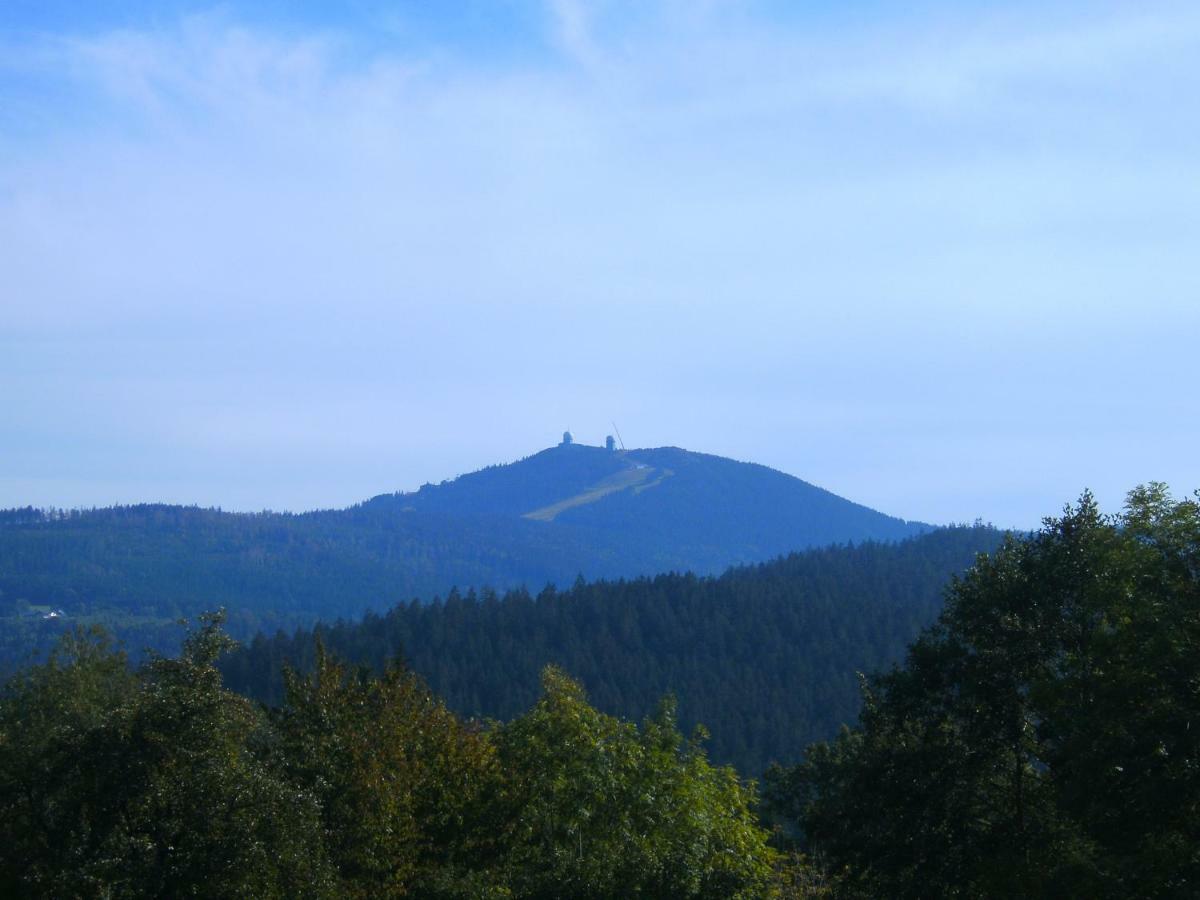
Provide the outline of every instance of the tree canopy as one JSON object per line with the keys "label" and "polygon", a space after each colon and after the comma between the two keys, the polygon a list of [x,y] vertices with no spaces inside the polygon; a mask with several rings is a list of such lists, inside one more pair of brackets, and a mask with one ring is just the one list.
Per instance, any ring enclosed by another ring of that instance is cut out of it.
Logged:
{"label": "tree canopy", "polygon": [[277,708],[264,708],[224,688],[215,661],[230,642],[212,616],[189,636],[179,659],[155,658],[133,672],[101,635],[70,634],[47,662],[11,679],[0,694],[0,896],[233,897],[623,898],[628,897],[728,898],[774,896],[782,872],[755,815],[755,792],[730,769],[710,766],[698,741],[682,739],[669,700],[641,727],[596,712],[577,683],[555,669],[546,669],[542,696],[527,712],[506,724],[463,722],[414,676],[396,664],[377,674],[349,669],[321,650],[309,675],[288,674],[287,700]]}
{"label": "tree canopy", "polygon": [[810,749],[800,766],[770,772],[768,792],[776,813],[797,823],[804,845],[827,860],[847,896],[932,897],[1193,897],[1200,891],[1200,507],[1195,500],[1175,501],[1161,484],[1133,490],[1121,515],[1103,516],[1089,494],[1027,539],[1012,539],[952,585],[943,616],[911,647],[905,665],[866,683],[861,726]]}
{"label": "tree canopy", "polygon": [[683,731],[701,722],[710,730],[709,757],[758,777],[772,760],[794,761],[807,742],[834,736],[842,723],[856,721],[860,702],[856,672],[880,668],[902,658],[907,644],[940,613],[946,582],[1003,539],[999,531],[984,527],[954,527],[895,544],[868,543],[811,550],[709,578],[677,573],[615,582],[578,582],[566,590],[452,593],[442,601],[400,604],[387,613],[286,634],[260,635],[221,663],[230,688],[275,705],[285,697],[283,670],[288,663],[308,672],[314,663],[314,636],[343,660],[381,672],[392,658],[401,657],[457,714],[509,720],[527,710],[539,696],[541,669],[552,663],[580,680],[598,709],[637,722],[652,712],[661,695],[675,694]]}

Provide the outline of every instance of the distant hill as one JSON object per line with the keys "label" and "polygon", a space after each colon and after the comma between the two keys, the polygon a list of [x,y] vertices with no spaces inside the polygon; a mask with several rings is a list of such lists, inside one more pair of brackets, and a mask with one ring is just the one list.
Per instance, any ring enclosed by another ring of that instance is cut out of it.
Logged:
{"label": "distant hill", "polygon": [[[709,574],[808,547],[847,542],[900,540],[930,527],[888,516],[766,467],[673,448],[616,451],[565,443],[507,465],[495,466],[413,492],[382,495],[348,509],[295,514],[244,514],[156,504],[48,514],[31,509],[0,512],[0,616],[10,623],[49,607],[66,613],[65,621],[119,615],[143,624],[228,606],[233,630],[241,634],[382,610],[403,599],[432,597],[455,586],[540,587],[546,584],[681,571]],[[39,632],[63,627],[39,618]]]}
{"label": "distant hill", "polygon": [[[998,546],[1004,535],[987,527],[944,528],[897,544],[872,543],[815,549],[707,578],[676,574],[610,582],[578,583],[566,590],[516,591],[500,597],[488,592],[455,594],[431,604],[402,604],[382,615],[370,614],[360,622],[318,626],[316,631],[327,649],[351,663],[377,669],[399,656],[460,714],[507,720],[525,711],[537,698],[539,669],[552,662],[580,679],[601,710],[636,719],[650,714],[663,693],[674,692],[685,729],[700,721],[711,731],[710,756],[737,765],[743,774],[757,776],[771,760],[794,761],[810,741],[832,737],[840,725],[857,719],[860,700],[857,672],[879,669],[901,659],[906,644],[941,611],[943,591],[952,577]],[[310,666],[314,655],[313,632],[260,637],[222,663],[230,687],[269,702],[282,700],[282,664]]]}
{"label": "distant hill", "polygon": [[671,447],[611,452],[604,448],[563,443],[511,464],[495,466],[437,485],[426,485],[417,492],[377,496],[364,505],[365,510],[448,515],[462,517],[488,516],[546,523],[551,529],[586,537],[596,554],[597,563],[577,569],[589,576],[644,574],[674,569],[705,573],[719,572],[731,564],[761,560],[806,547],[865,540],[898,540],[928,530],[929,526],[887,516],[769,467]]}

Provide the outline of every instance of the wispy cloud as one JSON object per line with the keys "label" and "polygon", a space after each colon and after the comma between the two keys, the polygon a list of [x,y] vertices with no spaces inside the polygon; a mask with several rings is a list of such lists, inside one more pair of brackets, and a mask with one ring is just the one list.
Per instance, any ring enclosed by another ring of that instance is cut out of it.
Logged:
{"label": "wispy cloud", "polygon": [[[1123,355],[1123,347],[1194,330],[1200,127],[1182,106],[1200,85],[1200,16],[1185,6],[997,10],[982,14],[911,12],[864,24],[845,18],[766,20],[742,4],[590,4],[552,0],[540,23],[557,56],[482,60],[444,45],[398,49],[339,27],[280,30],[248,23],[229,10],[184,18],[164,27],[56,35],[1,55],[0,98],[41,112],[0,136],[0,380],[32,372],[0,435],[45,433],[47,417],[78,418],[81,446],[135,422],[146,453],[208,454],[225,445],[231,467],[251,434],[258,453],[277,434],[280,455],[307,435],[360,429],[353,441],[318,443],[328,465],[363,474],[306,492],[251,467],[236,495],[244,505],[303,506],[448,476],[446,443],[469,423],[481,426],[463,467],[523,453],[540,427],[620,415],[645,438],[759,458],[906,515],[963,520],[1004,511],[961,509],[903,468],[952,464],[927,443],[895,456],[875,440],[850,451],[847,436],[898,433],[904,422],[961,423],[955,447],[1005,446],[975,413],[1023,392],[1028,416],[1009,424],[1015,449],[1039,430],[1075,432],[1060,453],[1079,453],[1098,408],[1111,400],[1113,421],[1138,414],[1129,383],[1154,390],[1164,412],[1183,395],[1163,392],[1163,348]],[[1183,459],[1164,450],[1131,469],[1096,456],[1095,475],[1116,482],[1187,470]],[[445,442],[394,473],[387,460],[409,452],[415,430]],[[1049,509],[1083,485],[1043,484]],[[1096,380],[1055,377],[1059,362]]]}
{"label": "wispy cloud", "polygon": [[590,26],[588,6],[580,0],[550,0],[548,7],[552,14],[553,30],[556,45],[573,61],[586,67],[593,68],[601,63],[602,57],[593,39]]}

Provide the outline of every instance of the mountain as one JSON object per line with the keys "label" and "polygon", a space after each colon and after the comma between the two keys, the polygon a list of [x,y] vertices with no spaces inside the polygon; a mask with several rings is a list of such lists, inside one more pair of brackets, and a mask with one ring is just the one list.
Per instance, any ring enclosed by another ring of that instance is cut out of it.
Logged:
{"label": "mountain", "polygon": [[[585,578],[628,577],[675,570],[707,574],[807,547],[853,541],[898,540],[927,530],[928,526],[889,517],[770,468],[673,448],[621,451],[564,443],[508,465],[498,465],[409,493],[385,494],[344,510],[246,514],[159,504],[49,513],[28,509],[0,512],[0,617],[6,617],[8,641],[21,644],[17,631],[52,631],[80,618],[99,617],[145,626],[221,606],[231,609],[231,629],[239,635],[384,609],[401,600],[432,597],[456,586],[533,587]],[[66,613],[52,622],[35,618],[50,610]]]}
{"label": "mountain", "polygon": [[928,526],[887,516],[768,467],[675,448],[617,451],[566,442],[508,465],[495,466],[408,494],[383,495],[365,503],[366,509],[459,516],[486,516],[535,522],[588,535],[600,556],[627,559],[609,573],[583,569],[588,574],[626,575],[678,569],[704,573],[720,571],[732,564],[761,560],[804,547],[863,540],[898,540],[928,530]]}
{"label": "mountain", "polygon": [[1001,542],[1003,534],[986,526],[945,528],[894,544],[869,543],[815,549],[710,577],[676,574],[609,582],[578,583],[565,590],[466,593],[427,604],[407,603],[357,622],[325,625],[291,635],[260,636],[222,662],[228,686],[272,704],[282,701],[284,662],[306,669],[314,662],[314,635],[337,657],[378,671],[397,656],[461,715],[508,720],[523,713],[537,698],[541,667],[553,663],[581,680],[593,702],[604,711],[636,720],[650,714],[663,694],[674,693],[684,730],[702,722],[712,735],[708,750],[715,761],[735,764],[744,775],[758,776],[770,761],[794,761],[809,742],[832,737],[841,724],[855,721],[860,703],[858,672],[879,669],[901,659],[907,643],[939,614],[947,582]]}

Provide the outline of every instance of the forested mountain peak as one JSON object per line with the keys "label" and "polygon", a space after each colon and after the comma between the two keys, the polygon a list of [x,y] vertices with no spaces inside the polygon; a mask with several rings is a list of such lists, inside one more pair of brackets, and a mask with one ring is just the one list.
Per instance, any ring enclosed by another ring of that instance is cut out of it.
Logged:
{"label": "forested mountain peak", "polygon": [[[492,466],[408,493],[385,494],[346,509],[291,513],[235,514],[212,509],[154,504],[48,514],[26,509],[0,515],[0,616],[12,625],[9,651],[0,635],[0,662],[32,645],[25,620],[51,609],[64,611],[69,621],[90,617],[150,628],[220,606],[228,609],[230,630],[240,636],[342,616],[353,617],[415,598],[426,600],[455,586],[502,589],[572,584],[580,574],[587,579],[634,577],[672,571],[715,574],[732,565],[754,563],[805,548],[851,542],[900,540],[928,530],[928,526],[885,515],[771,468],[673,447],[620,450],[564,442],[508,464]],[[136,646],[160,643],[153,635],[121,630]]]}
{"label": "forested mountain peak", "polygon": [[507,464],[495,465],[434,485],[428,483],[416,491],[376,496],[363,506],[405,512],[522,517],[530,520],[633,530],[647,538],[650,531],[661,539],[667,531],[685,527],[690,541],[720,544],[732,537],[728,524],[735,521],[735,545],[749,540],[771,544],[761,552],[750,551],[726,562],[745,562],[802,547],[847,540],[900,539],[926,530],[926,526],[887,516],[837,496],[800,479],[765,466],[674,447],[617,450],[565,442]]}

